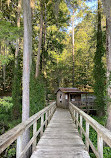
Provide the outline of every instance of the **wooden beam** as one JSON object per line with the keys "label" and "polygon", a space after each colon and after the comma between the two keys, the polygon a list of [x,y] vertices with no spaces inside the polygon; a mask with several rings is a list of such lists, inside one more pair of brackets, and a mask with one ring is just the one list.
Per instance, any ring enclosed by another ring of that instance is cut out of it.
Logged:
{"label": "wooden beam", "polygon": [[[37,121],[35,121],[35,123],[33,125],[33,136],[36,134],[37,130]],[[36,148],[37,140],[37,139],[35,139],[32,145],[32,151],[33,153]]]}

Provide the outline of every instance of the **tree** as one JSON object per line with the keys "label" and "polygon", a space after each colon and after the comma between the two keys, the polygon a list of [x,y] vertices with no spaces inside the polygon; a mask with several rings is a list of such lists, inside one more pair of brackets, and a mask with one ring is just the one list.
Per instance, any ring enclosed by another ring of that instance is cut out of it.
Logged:
{"label": "tree", "polygon": [[109,26],[107,29],[108,29],[110,37],[111,37],[111,28],[110,30],[111,26],[111,17],[110,13],[111,9],[111,1],[109,0],[102,0],[104,8],[104,11],[106,15],[107,21],[107,22]]}
{"label": "tree", "polygon": [[72,39],[73,51],[72,56],[73,54],[73,76],[72,74],[73,78],[72,76],[73,88],[74,86],[74,73],[75,75],[74,70],[74,8],[73,10],[72,23]]}
{"label": "tree", "polygon": [[108,98],[107,103],[107,122],[106,126],[111,132],[111,38],[109,30],[110,28],[110,24],[109,19],[106,18],[106,51],[107,65],[107,93],[108,97],[107,100]]}
{"label": "tree", "polygon": [[[22,101],[22,122],[26,121],[29,117],[29,91],[30,75],[31,58],[32,50],[32,32],[31,17],[31,13],[30,0],[23,0],[23,10],[24,26],[24,43],[23,60],[23,84]],[[28,130],[24,132],[23,137],[23,149],[26,146],[29,140],[29,130]],[[24,157],[28,157],[27,155]]]}
{"label": "tree", "polygon": [[107,47],[106,51],[107,55],[106,53],[107,57],[107,93],[108,97],[107,106],[107,123],[106,127],[111,131],[111,100],[110,102],[111,98],[111,13],[110,15],[111,11],[111,1],[109,0],[102,0],[104,8],[104,11],[106,15],[107,26],[106,29],[106,41],[107,39],[106,44],[106,49]]}
{"label": "tree", "polygon": [[97,36],[97,43],[95,55],[94,60],[94,77],[95,81],[94,86],[94,90],[96,97],[96,103],[98,111],[98,115],[101,116],[103,116],[104,115],[105,101],[104,95],[105,91],[105,74],[104,65],[102,59],[102,58],[104,54],[103,38],[102,36],[101,21],[101,17],[102,11],[101,2],[102,1],[98,0],[98,21]]}
{"label": "tree", "polygon": [[86,8],[84,1],[80,0],[80,1],[75,0],[71,0],[67,1],[67,0],[66,1],[67,5],[71,8],[72,12],[72,64],[73,62],[72,67],[73,67],[72,72],[72,85],[74,88],[75,82],[75,35],[74,37],[75,33],[75,29],[74,27],[75,23],[75,20],[78,15],[78,11],[80,15],[82,11],[82,15],[83,13]]}
{"label": "tree", "polygon": [[38,51],[36,63],[36,68],[35,77],[37,78],[39,74],[39,70],[40,60],[41,51],[42,39],[43,23],[43,8],[42,6],[43,4],[42,5],[43,1],[41,0],[40,3],[40,14],[41,12],[40,19],[40,33],[39,38]]}
{"label": "tree", "polygon": [[[19,51],[20,43],[20,37],[17,37],[16,42],[15,56],[14,71],[14,75],[12,88],[12,92],[13,104],[14,104],[13,109],[13,115],[14,119],[18,119],[18,118],[21,114],[21,75],[20,60],[20,49]],[[17,12],[17,27],[20,28],[20,18],[21,4],[21,0],[18,1]]]}

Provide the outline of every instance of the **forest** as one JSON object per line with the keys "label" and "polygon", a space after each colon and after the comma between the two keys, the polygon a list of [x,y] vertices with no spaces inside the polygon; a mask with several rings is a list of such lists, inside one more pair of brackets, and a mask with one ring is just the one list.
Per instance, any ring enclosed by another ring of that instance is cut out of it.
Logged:
{"label": "forest", "polygon": [[[56,92],[59,87],[70,88],[76,87],[82,91],[91,92],[96,96],[95,103],[97,111],[96,116],[90,115],[96,120],[111,131],[111,74],[110,76],[111,68],[111,0],[0,0],[0,136],[20,123],[25,121],[30,117],[41,110],[55,100],[56,100]],[[11,158],[15,157],[15,144],[14,144],[1,154],[0,158]],[[111,158],[111,148],[105,146],[104,151],[104,158]],[[95,140],[96,136],[95,132],[92,129],[92,138],[95,144],[96,144]],[[93,153],[90,153],[91,158],[95,157]],[[24,134],[27,138],[27,133]]]}

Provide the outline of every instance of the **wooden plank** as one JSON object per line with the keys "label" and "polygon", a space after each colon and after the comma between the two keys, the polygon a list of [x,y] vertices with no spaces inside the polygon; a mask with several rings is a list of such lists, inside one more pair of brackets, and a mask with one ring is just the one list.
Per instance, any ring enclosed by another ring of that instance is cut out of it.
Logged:
{"label": "wooden plank", "polygon": [[69,111],[64,109],[57,109],[52,118],[43,135],[38,144],[36,148],[36,151],[34,151],[31,157],[32,158],[77,158],[90,158],[90,157],[82,140],[77,130],[76,126],[72,123],[73,121],[72,119]]}
{"label": "wooden plank", "polygon": [[87,137],[86,138],[86,143],[87,149],[89,152],[89,143],[87,139],[88,137],[89,139],[89,124],[90,123],[86,122],[86,133]]}
{"label": "wooden plank", "polygon": [[16,151],[16,158],[19,158],[22,151],[22,143],[23,135],[21,135],[17,138]]}
{"label": "wooden plank", "polygon": [[[37,129],[37,120],[33,125],[33,137],[36,133]],[[32,145],[32,151],[34,151],[36,147],[37,139],[35,139]]]}
{"label": "wooden plank", "polygon": [[[83,120],[81,114],[80,116],[80,124],[82,128]],[[82,138],[82,131],[80,127],[80,132]]]}
{"label": "wooden plank", "polygon": [[103,158],[103,139],[102,138],[98,133],[97,140],[98,151],[100,158]]}
{"label": "wooden plank", "polygon": [[42,137],[43,133],[43,127],[44,119],[44,115],[42,115],[41,118],[41,128],[40,137]]}

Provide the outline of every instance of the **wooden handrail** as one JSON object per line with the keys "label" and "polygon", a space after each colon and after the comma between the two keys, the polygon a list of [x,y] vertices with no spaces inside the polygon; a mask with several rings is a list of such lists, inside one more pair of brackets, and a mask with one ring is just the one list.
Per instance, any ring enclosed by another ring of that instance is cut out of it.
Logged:
{"label": "wooden handrail", "polygon": [[[103,158],[103,139],[105,143],[110,147],[111,147],[111,131],[110,131],[100,124],[95,120],[87,114],[78,108],[70,102],[69,105],[70,112],[73,118],[75,123],[76,123],[77,129],[79,125],[80,129],[80,134],[82,134],[83,133],[86,139],[86,144],[88,150],[90,145],[90,147],[91,147],[97,158]],[[89,137],[89,126],[91,126],[97,133],[97,150],[94,146]],[[83,129],[82,125],[83,117],[86,122],[86,131]],[[80,119],[78,119],[78,114],[80,117]]]}
{"label": "wooden handrail", "polygon": [[[43,133],[43,128],[45,124],[45,128],[46,127],[51,118],[55,111],[56,107],[56,102],[55,102],[50,105],[44,108],[44,109],[32,116],[26,121],[21,123],[15,127],[4,134],[0,136],[0,153],[1,153],[10,145],[16,140],[17,140],[17,141],[16,158],[22,158],[25,153],[33,143],[33,150],[35,149],[36,145],[35,139],[38,135],[39,133]],[[32,126],[33,124],[33,136],[27,145],[23,151],[22,149],[22,136],[25,130],[26,130]],[[41,121],[41,126],[37,132],[37,120],[39,119],[42,118]],[[46,118],[44,121],[43,117],[44,119],[44,114],[46,114]]]}

